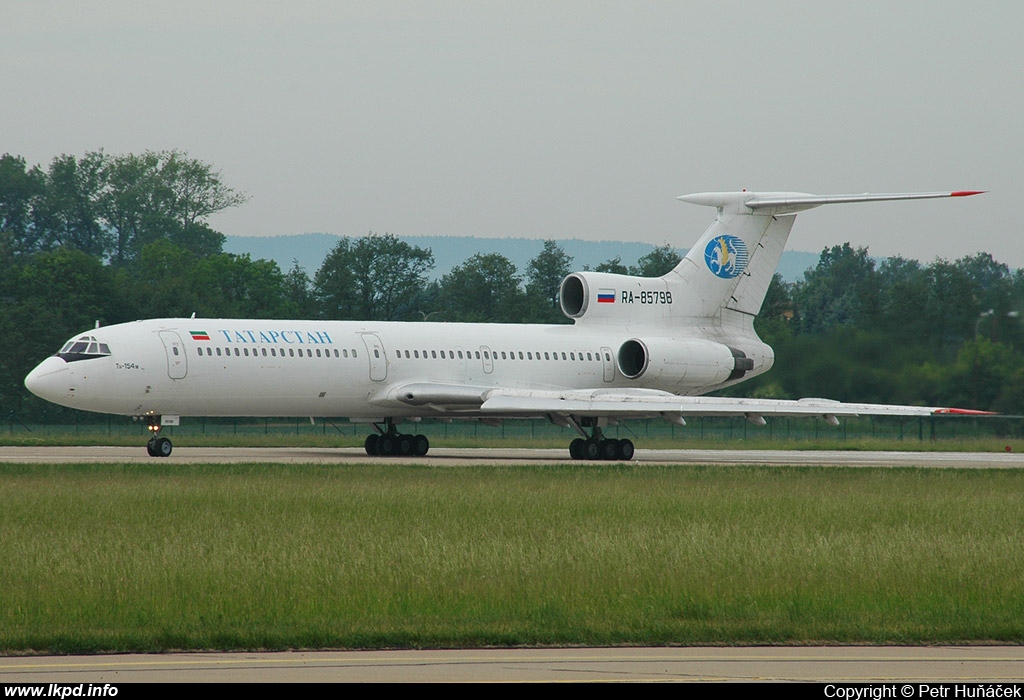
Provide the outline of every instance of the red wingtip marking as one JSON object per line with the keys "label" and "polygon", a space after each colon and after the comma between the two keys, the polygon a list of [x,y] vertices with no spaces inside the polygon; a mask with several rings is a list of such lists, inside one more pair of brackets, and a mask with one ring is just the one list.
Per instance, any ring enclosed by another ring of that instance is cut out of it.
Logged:
{"label": "red wingtip marking", "polygon": [[941,408],[934,411],[934,414],[949,415],[997,415],[995,412],[979,410],[956,408]]}
{"label": "red wingtip marking", "polygon": [[985,191],[955,191],[950,194],[951,197],[960,197],[971,196],[985,193]]}

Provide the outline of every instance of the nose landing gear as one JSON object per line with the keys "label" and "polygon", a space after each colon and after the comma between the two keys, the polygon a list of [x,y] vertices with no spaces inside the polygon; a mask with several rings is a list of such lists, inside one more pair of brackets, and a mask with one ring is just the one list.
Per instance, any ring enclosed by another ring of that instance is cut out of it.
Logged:
{"label": "nose landing gear", "polygon": [[161,421],[160,416],[149,415],[144,417],[148,430],[153,434],[147,444],[147,451],[150,457],[170,457],[173,447],[170,439],[158,436],[161,429]]}

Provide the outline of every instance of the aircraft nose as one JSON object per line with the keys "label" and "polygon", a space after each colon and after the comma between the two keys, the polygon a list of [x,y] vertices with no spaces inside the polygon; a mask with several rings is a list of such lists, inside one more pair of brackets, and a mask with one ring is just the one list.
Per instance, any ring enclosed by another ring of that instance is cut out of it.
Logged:
{"label": "aircraft nose", "polygon": [[43,399],[53,402],[58,402],[62,399],[66,399],[69,393],[70,381],[70,375],[67,363],[59,357],[51,356],[34,368],[26,377],[24,381],[26,388],[35,395]]}

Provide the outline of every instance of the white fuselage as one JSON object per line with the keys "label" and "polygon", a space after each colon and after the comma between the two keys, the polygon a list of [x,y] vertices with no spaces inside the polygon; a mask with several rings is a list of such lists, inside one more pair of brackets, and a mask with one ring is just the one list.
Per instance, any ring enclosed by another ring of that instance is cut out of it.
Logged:
{"label": "white fuselage", "polygon": [[[34,393],[56,403],[84,410],[127,415],[232,416],[337,416],[368,420],[390,417],[442,415],[429,401],[408,404],[398,400],[395,394],[411,384],[515,390],[630,388],[658,389],[682,395],[700,394],[722,385],[728,369],[721,344],[703,340],[658,338],[660,345],[673,349],[651,360],[649,371],[637,378],[624,377],[616,356],[624,342],[639,335],[627,328],[546,325],[197,319],[155,319],[100,328],[86,332],[108,348],[110,355],[67,361],[54,355],[38,366],[25,382]],[[759,342],[757,368],[749,377],[771,367],[770,349]],[[464,409],[448,404],[444,415],[472,415],[480,402],[468,402]]]}

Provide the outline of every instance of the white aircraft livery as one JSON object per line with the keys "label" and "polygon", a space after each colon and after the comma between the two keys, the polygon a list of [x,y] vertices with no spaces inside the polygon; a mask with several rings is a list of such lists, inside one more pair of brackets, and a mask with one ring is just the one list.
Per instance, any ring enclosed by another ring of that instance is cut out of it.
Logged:
{"label": "white aircraft livery", "polygon": [[179,424],[181,416],[342,417],[374,427],[365,442],[366,453],[378,455],[425,455],[430,447],[426,435],[402,433],[397,426],[426,418],[475,420],[494,425],[505,419],[544,418],[580,434],[568,448],[573,459],[632,459],[634,443],[604,436],[602,430],[623,420],[658,417],[683,425],[692,416],[742,416],[761,426],[765,416],[822,416],[832,425],[848,415],[924,416],[940,413],[977,413],[963,409],[847,403],[819,399],[781,400],[711,397],[702,395],[769,371],[774,361],[774,351],[757,336],[753,326],[798,211],[826,204],[969,196],[978,191],[822,196],[794,193],[715,192],[680,196],[682,201],[717,208],[717,218],[674,270],[656,279],[586,271],[569,274],[560,285],[560,305],[572,325],[287,320],[153,319],[96,328],[74,337],[25,377],[26,388],[43,399],[76,409],[138,417],[152,430],[147,449],[152,456],[169,456],[171,440],[158,434],[162,426]]}

